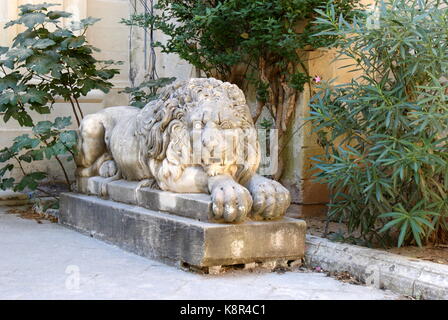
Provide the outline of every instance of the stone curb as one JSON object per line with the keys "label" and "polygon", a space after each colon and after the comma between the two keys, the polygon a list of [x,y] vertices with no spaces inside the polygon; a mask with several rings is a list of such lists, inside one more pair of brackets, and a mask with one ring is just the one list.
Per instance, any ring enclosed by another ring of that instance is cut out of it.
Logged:
{"label": "stone curb", "polygon": [[43,202],[52,200],[55,198],[49,197],[33,197],[31,198],[25,198],[19,199],[21,198],[4,199],[0,198],[0,206],[12,207],[17,206],[21,206],[26,205],[33,204],[38,200]]}
{"label": "stone curb", "polygon": [[0,200],[0,206],[5,206],[9,207],[26,205],[32,203],[32,199],[13,199],[9,200]]}
{"label": "stone curb", "polygon": [[444,300],[448,299],[448,266],[444,265],[406,257],[379,250],[335,242],[315,236],[307,235],[306,241],[305,264],[309,267],[314,268],[319,267],[326,271],[333,272],[347,272],[354,277],[368,285],[383,289],[388,289],[394,292],[419,299],[423,299]]}
{"label": "stone curb", "polygon": [[46,202],[54,199],[55,198],[44,196],[35,196],[34,192],[30,192],[26,193],[24,192],[15,192],[11,190],[0,190],[0,206],[18,206],[30,204],[34,203],[37,201]]}
{"label": "stone curb", "polygon": [[20,205],[27,204],[29,201],[29,197],[28,195],[24,193],[14,192],[10,190],[0,190],[0,205],[9,206]]}

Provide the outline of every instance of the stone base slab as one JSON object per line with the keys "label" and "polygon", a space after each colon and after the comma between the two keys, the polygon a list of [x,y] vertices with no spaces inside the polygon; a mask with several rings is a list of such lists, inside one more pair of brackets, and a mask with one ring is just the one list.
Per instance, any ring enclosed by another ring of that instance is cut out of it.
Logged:
{"label": "stone base slab", "polygon": [[210,194],[198,194],[174,193],[145,187],[143,188],[138,188],[139,182],[133,181],[119,180],[110,182],[105,178],[96,176],[87,178],[78,178],[77,181],[78,192],[91,195],[101,196],[101,188],[105,189],[106,193],[105,197],[111,200],[123,203],[137,205],[151,210],[169,212],[181,216],[204,221],[212,221],[212,206]]}
{"label": "stone base slab", "polygon": [[250,221],[239,224],[222,224],[205,222],[122,203],[102,199],[92,196],[70,193],[61,194],[60,222],[65,225],[96,238],[113,244],[139,255],[160,260],[172,264],[181,265],[186,264],[199,267],[211,267],[215,266],[269,262],[281,260],[299,260],[303,258],[305,250],[305,241],[306,225],[305,221],[289,218],[285,218],[276,221],[262,222]]}

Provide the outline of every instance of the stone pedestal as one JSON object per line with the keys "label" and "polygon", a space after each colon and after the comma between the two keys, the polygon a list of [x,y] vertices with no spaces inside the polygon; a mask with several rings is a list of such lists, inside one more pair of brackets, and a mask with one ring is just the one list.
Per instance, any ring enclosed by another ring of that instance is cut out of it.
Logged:
{"label": "stone pedestal", "polygon": [[117,181],[107,184],[108,199],[97,197],[104,179],[96,177],[78,181],[79,190],[91,195],[69,193],[63,194],[61,198],[60,222],[65,225],[90,236],[116,245],[124,249],[146,257],[157,259],[174,265],[188,265],[201,268],[213,268],[217,266],[243,264],[284,262],[300,260],[304,257],[306,225],[304,221],[290,218],[285,218],[275,221],[257,222],[249,220],[239,224],[226,224],[209,221],[211,204],[210,196],[202,194],[178,194],[145,188],[135,191],[136,183],[124,181]]}

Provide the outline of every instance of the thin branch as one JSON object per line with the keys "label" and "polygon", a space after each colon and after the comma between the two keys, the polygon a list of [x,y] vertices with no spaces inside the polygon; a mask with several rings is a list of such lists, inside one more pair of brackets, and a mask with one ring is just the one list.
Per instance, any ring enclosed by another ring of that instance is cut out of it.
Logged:
{"label": "thin branch", "polygon": [[70,180],[67,173],[65,168],[62,162],[56,154],[55,157],[59,164],[62,170],[66,180],[68,187],[68,188],[71,193],[72,190],[71,189]]}
{"label": "thin branch", "polygon": [[17,156],[14,156],[15,159],[18,163],[21,171],[24,176],[28,175],[27,174],[24,169],[21,163],[21,162]]}
{"label": "thin branch", "polygon": [[[57,160],[62,170],[68,186],[69,191],[71,192],[70,180],[67,173],[65,168],[62,162],[57,155],[54,155],[56,160]],[[42,136],[38,136],[40,137],[42,142],[48,147],[49,147],[49,143],[46,140],[42,139]]]}
{"label": "thin branch", "polygon": [[55,195],[43,189],[38,187],[38,188],[35,189],[37,190],[55,199],[55,200],[59,200],[59,198]]}
{"label": "thin branch", "polygon": [[76,108],[71,98],[69,98],[69,101],[72,107],[72,109],[76,119],[78,127],[80,126],[80,120],[77,113]]}
{"label": "thin branch", "polygon": [[85,118],[84,117],[84,115],[79,102],[77,98],[75,97],[72,98],[75,100],[75,101],[79,111],[81,119]]}

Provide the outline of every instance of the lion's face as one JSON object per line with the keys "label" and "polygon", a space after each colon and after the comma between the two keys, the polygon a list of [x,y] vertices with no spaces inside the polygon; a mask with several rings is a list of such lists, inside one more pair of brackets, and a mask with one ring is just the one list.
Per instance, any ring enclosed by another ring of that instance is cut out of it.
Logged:
{"label": "lion's face", "polygon": [[250,118],[249,110],[246,104],[236,108],[230,100],[224,98],[219,100],[206,100],[200,103],[197,108],[194,108],[191,112],[187,114],[187,121],[191,129],[206,128],[221,129],[223,130],[240,128],[242,129],[252,127],[253,123],[248,121]]}
{"label": "lion's face", "polygon": [[[143,144],[150,148],[149,156],[163,162],[170,171],[174,171],[173,167],[184,168],[191,166],[202,166],[209,176],[221,174],[230,174],[238,180],[249,172],[254,172],[259,165],[259,148],[257,140],[257,134],[243,93],[239,88],[229,83],[224,83],[214,79],[191,79],[186,83],[176,86],[166,91],[161,101],[147,106],[142,112],[142,129]],[[180,173],[183,169],[176,170]]]}
{"label": "lion's face", "polygon": [[235,176],[239,170],[248,166],[258,166],[258,146],[255,129],[251,120],[248,106],[244,104],[236,107],[234,101],[227,99],[207,99],[185,114],[183,125],[173,127],[172,137],[173,142],[168,146],[167,159],[185,166],[196,165],[202,166],[211,177],[218,174],[228,174]]}

